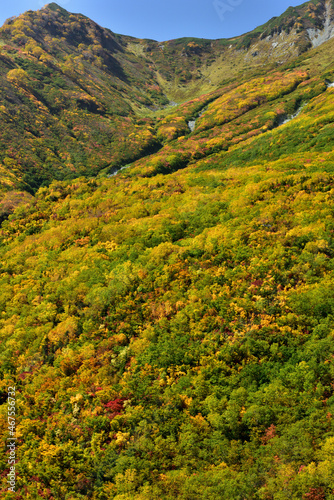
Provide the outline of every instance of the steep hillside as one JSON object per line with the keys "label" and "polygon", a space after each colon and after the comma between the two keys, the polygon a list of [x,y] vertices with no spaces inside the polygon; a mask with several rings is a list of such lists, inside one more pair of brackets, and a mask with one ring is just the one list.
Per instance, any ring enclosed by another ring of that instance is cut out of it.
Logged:
{"label": "steep hillside", "polygon": [[[28,12],[17,18],[8,21],[0,30],[1,52],[0,70],[1,88],[1,160],[3,168],[9,173],[7,185],[15,184],[32,192],[40,185],[49,183],[54,178],[72,178],[79,175],[94,175],[102,168],[121,164],[156,149],[157,143],[152,127],[152,120],[137,117],[132,107],[143,104],[150,106],[168,102],[152,77],[151,71],[133,55],[125,53],[124,42],[114,35],[83,16],[70,14],[52,4],[39,12]],[[131,133],[132,141],[126,140]]]}
{"label": "steep hillside", "polygon": [[[16,414],[16,492],[8,492],[9,448],[0,449],[1,498],[67,500],[90,498],[96,500],[325,500],[334,498],[334,235],[334,65],[334,39],[307,49],[305,40],[322,29],[324,41],[330,33],[329,3],[310,1],[255,30],[248,48],[213,40],[200,51],[192,39],[159,43],[112,34],[81,15],[71,15],[54,4],[36,13],[29,12],[3,26],[0,74],[3,118],[1,122],[3,193],[0,239],[0,436],[4,445],[8,438],[8,387],[15,387]],[[298,33],[301,37],[279,63],[265,64],[266,43]],[[230,64],[226,53],[233,50],[240,56],[238,67],[207,87],[204,71],[217,76],[218,57]],[[175,75],[186,58],[190,76],[175,82]],[[193,97],[175,106],[164,107],[176,94],[185,97],[188,91]],[[6,136],[20,147],[6,150]],[[173,56],[174,66],[166,73],[167,61]],[[247,43],[247,35],[232,43]],[[183,50],[195,51],[184,59]],[[259,55],[250,56],[257,46]]]}

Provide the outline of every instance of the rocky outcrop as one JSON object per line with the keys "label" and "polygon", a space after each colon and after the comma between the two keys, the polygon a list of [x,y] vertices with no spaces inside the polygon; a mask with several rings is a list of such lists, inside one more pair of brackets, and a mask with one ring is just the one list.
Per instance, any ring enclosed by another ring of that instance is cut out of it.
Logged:
{"label": "rocky outcrop", "polygon": [[334,36],[334,22],[333,11],[330,0],[327,0],[325,7],[325,18],[324,22],[323,29],[310,28],[306,30],[313,47],[316,47],[329,40]]}

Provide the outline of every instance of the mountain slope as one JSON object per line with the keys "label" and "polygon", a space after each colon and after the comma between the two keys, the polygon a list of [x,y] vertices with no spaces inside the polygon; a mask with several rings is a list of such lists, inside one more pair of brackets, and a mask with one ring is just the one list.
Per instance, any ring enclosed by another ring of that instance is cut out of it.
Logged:
{"label": "mountain slope", "polygon": [[[72,16],[65,12],[48,8],[36,13],[27,13],[8,23],[1,29],[0,36],[3,42],[2,68],[1,72],[2,90],[3,137],[4,165],[15,174],[22,187],[28,186],[32,191],[36,186],[54,179],[95,173],[104,167],[116,165],[143,154],[144,150],[156,148],[156,141],[151,130],[152,121],[137,118],[130,103],[152,103],[148,97],[155,82],[150,78],[150,73],[137,62],[127,59],[123,65],[112,55],[116,50],[120,58],[124,50],[113,35],[82,16]],[[9,135],[16,146],[13,151],[5,147],[5,141]],[[125,144],[125,138],[136,131],[138,139]],[[153,92],[157,99],[166,100],[158,89]],[[136,88],[130,83],[136,78]]]}
{"label": "mountain slope", "polygon": [[[62,179],[61,160],[54,169],[60,177],[30,194],[20,191],[21,200],[11,200],[12,190],[5,193],[8,213],[20,204],[2,225],[0,236],[0,372],[0,433],[4,444],[8,436],[8,387],[16,386],[17,492],[8,492],[8,455],[5,445],[0,452],[2,498],[93,499],[99,500],[280,499],[324,500],[334,497],[334,400],[333,335],[334,177],[333,164],[334,96],[333,39],[279,65],[251,68],[241,76],[226,78],[220,85],[175,107],[145,110],[138,96],[147,96],[153,109],[167,87],[152,95],[145,87],[145,75],[134,88],[135,65],[149,57],[164,72],[159,56],[134,54],[138,48],[156,42],[131,40],[101,31],[89,19],[76,17],[112,48],[98,57],[114,57],[120,63],[114,75],[114,63],[89,64],[85,79],[76,62],[63,90],[63,108],[51,107],[52,82],[39,89],[46,109],[38,115],[30,80],[23,84],[8,80],[8,94],[17,106],[3,95],[5,106],[23,110],[22,131],[36,125],[34,120],[54,119],[49,128],[68,124],[66,116],[72,112],[73,134],[85,116],[83,147],[90,142],[88,131],[93,116],[112,125],[128,123],[127,148],[143,139],[137,137],[150,122],[157,150],[136,160],[112,177],[113,164],[98,176]],[[35,37],[41,36],[45,54],[53,54],[55,76],[61,60],[84,44],[82,24],[77,36],[69,14],[53,4],[46,9],[29,15]],[[35,57],[25,47],[19,57],[5,48],[6,67],[25,63],[28,74]],[[51,12],[57,54],[51,51],[41,19],[47,23]],[[60,149],[72,145],[66,131],[53,136],[48,139]],[[91,100],[88,109],[79,108],[76,91],[82,84]],[[152,82],[159,79],[158,70],[143,63],[141,72],[152,71]],[[44,152],[46,136],[33,139],[31,150],[38,142]],[[63,41],[55,29],[67,22]],[[324,6],[322,1],[297,8],[298,14],[313,5]],[[16,20],[9,24],[8,43],[12,36]],[[126,106],[123,114],[107,107]],[[92,102],[106,109],[97,113]],[[274,21],[283,26],[287,16]],[[128,64],[126,79],[120,72]],[[119,167],[126,161],[118,157]]]}

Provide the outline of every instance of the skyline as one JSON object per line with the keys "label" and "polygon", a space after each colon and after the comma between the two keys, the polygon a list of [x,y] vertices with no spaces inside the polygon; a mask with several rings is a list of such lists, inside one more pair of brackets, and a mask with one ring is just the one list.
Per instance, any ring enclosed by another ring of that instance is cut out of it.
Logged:
{"label": "skyline", "polygon": [[[139,4],[133,0],[125,0],[121,3],[115,1],[97,0],[93,3],[87,0],[58,0],[58,4],[70,12],[83,14],[102,26],[116,33],[142,38],[148,38],[161,41],[184,37],[192,37],[213,39],[222,38],[229,38],[240,35],[252,30],[270,19],[283,13],[290,5],[295,6],[302,5],[301,1],[280,0],[271,5],[265,0],[212,0],[208,3],[204,0],[173,0],[158,3],[152,0],[144,0]],[[0,12],[0,26],[4,23],[7,18],[19,15],[28,10],[38,10],[48,3],[41,0],[16,0],[15,2],[2,6]]]}

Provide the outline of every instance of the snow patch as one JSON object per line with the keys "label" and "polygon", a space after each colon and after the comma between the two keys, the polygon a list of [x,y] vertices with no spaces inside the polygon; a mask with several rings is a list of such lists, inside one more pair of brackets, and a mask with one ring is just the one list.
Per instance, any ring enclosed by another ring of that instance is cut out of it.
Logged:
{"label": "snow patch", "polygon": [[193,132],[195,130],[196,120],[195,118],[194,120],[192,120],[188,122],[188,126],[191,132]]}
{"label": "snow patch", "polygon": [[197,115],[197,117],[192,120],[191,119],[188,123],[188,126],[191,132],[193,132],[195,130],[196,124],[197,119],[201,117],[203,114],[208,108],[208,106],[205,106]]}
{"label": "snow patch", "polygon": [[291,115],[283,120],[283,121],[279,123],[279,126],[283,125],[289,122],[294,119],[300,114],[302,110],[305,106],[307,104],[304,104],[298,108],[296,112],[292,115]]}
{"label": "snow patch", "polygon": [[131,166],[131,164],[127,165],[126,165],[116,170],[114,173],[107,175],[108,178],[110,178],[114,176],[119,172],[122,170],[127,168]]}

